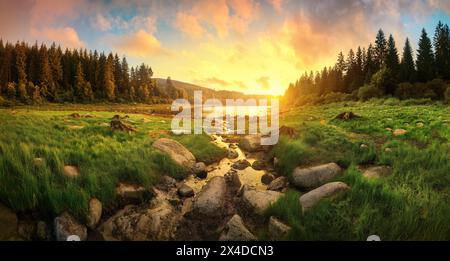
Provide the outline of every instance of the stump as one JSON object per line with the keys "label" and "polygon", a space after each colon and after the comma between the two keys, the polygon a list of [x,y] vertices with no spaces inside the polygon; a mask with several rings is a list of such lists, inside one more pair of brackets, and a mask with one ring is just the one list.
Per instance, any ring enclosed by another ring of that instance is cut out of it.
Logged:
{"label": "stump", "polygon": [[362,117],[352,112],[344,112],[337,115],[335,119],[348,120],[350,120],[355,118],[359,118]]}
{"label": "stump", "polygon": [[136,132],[137,130],[131,126],[126,124],[121,121],[121,117],[119,115],[115,115],[112,119],[110,123],[110,126],[112,130],[118,130],[128,132]]}

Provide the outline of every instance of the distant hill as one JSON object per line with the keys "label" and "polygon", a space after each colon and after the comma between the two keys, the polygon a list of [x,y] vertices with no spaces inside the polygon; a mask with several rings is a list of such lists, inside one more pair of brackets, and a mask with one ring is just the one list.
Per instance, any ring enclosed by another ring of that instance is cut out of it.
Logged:
{"label": "distant hill", "polygon": [[[203,99],[216,98],[221,100],[230,99],[236,99],[240,98],[244,99],[255,98],[264,98],[267,96],[257,95],[248,95],[237,91],[217,90],[193,84],[175,80],[171,80],[176,89],[180,91],[185,93],[186,97],[190,100],[193,100],[194,91],[202,91]],[[167,85],[167,79],[155,78],[156,84],[160,92],[166,93]]]}

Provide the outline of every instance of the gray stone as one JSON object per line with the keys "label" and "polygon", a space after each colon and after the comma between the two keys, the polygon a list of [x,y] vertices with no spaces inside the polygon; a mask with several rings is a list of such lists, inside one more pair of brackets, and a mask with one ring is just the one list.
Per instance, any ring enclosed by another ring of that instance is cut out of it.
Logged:
{"label": "gray stone", "polygon": [[299,200],[303,211],[306,211],[312,207],[320,201],[321,199],[331,197],[336,195],[341,192],[349,189],[350,187],[346,184],[342,182],[332,182],[321,186],[301,196]]}
{"label": "gray stone", "polygon": [[376,178],[389,176],[392,172],[392,168],[388,166],[377,166],[369,168],[363,173],[363,175],[364,177],[369,178]]}
{"label": "gray stone", "polygon": [[153,143],[153,147],[158,150],[169,155],[173,161],[181,166],[185,167],[190,170],[193,170],[196,160],[194,156],[190,151],[177,141],[170,139],[166,138],[162,138],[157,140]]}
{"label": "gray stone", "polygon": [[64,212],[59,216],[54,219],[54,226],[55,236],[57,241],[67,241],[70,236],[78,236],[81,241],[85,241],[87,238],[87,228],[83,225],[78,222],[74,217],[67,212]]}
{"label": "gray stone", "polygon": [[120,183],[116,189],[116,192],[121,199],[122,200],[126,202],[139,202],[143,200],[146,193],[146,189],[144,187],[132,184]]}
{"label": "gray stone", "polygon": [[281,176],[272,181],[269,185],[267,189],[270,190],[277,191],[281,191],[288,186],[288,181],[286,177],[282,176]]}
{"label": "gray stone", "polygon": [[225,179],[229,190],[230,191],[233,193],[236,193],[241,188],[241,184],[242,185],[236,170],[230,169],[224,176]]}
{"label": "gray stone", "polygon": [[207,170],[206,172],[207,167],[204,162],[199,162],[195,164],[194,169],[194,174],[199,178],[204,179],[206,178],[208,173],[207,174]]}
{"label": "gray stone", "polygon": [[227,222],[219,238],[220,241],[256,241],[257,239],[245,226],[240,216],[236,214]]}
{"label": "gray stone", "polygon": [[243,150],[250,152],[263,151],[264,149],[260,142],[261,138],[259,135],[246,135],[240,140],[239,145]]}
{"label": "gray stone", "polygon": [[245,186],[242,192],[242,199],[245,205],[255,212],[257,214],[262,215],[267,208],[272,204],[276,202],[282,195],[282,193],[275,191],[270,191],[268,190],[264,191],[258,190]]}
{"label": "gray stone", "polygon": [[75,178],[79,176],[80,175],[79,168],[75,166],[67,165],[63,167],[63,172],[65,176],[71,178]]}
{"label": "gray stone", "polygon": [[185,184],[182,184],[178,190],[178,194],[182,197],[190,197],[194,195],[194,190],[192,188]]}
{"label": "gray stone", "polygon": [[273,216],[271,216],[269,220],[268,229],[269,238],[272,240],[280,240],[285,239],[289,232],[290,232],[291,228],[290,226],[286,225],[278,219]]}
{"label": "gray stone", "polygon": [[205,217],[220,217],[224,211],[224,207],[226,202],[226,192],[227,190],[225,178],[220,176],[216,176],[211,179],[202,189],[196,196],[194,200],[192,208],[192,212],[198,215]]}
{"label": "gray stone", "polygon": [[308,168],[303,168],[297,167],[294,171],[292,177],[293,185],[299,188],[304,189],[311,189],[316,188],[325,183],[329,181],[341,173],[342,169],[335,163],[326,164]]}

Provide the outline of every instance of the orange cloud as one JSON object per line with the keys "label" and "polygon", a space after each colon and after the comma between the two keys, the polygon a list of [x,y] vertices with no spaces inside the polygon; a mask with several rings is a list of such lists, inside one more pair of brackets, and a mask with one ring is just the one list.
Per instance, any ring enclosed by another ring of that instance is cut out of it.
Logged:
{"label": "orange cloud", "polygon": [[78,35],[74,28],[70,27],[63,27],[61,28],[45,28],[41,30],[32,29],[31,33],[35,38],[58,43],[59,44],[64,47],[71,48],[83,48],[86,46],[84,42],[80,40]]}
{"label": "orange cloud", "polygon": [[269,0],[269,2],[273,7],[276,11],[281,12],[282,10],[282,6],[283,0]]}
{"label": "orange cloud", "polygon": [[147,57],[153,55],[167,55],[170,53],[165,49],[163,48],[160,42],[156,37],[142,29],[130,35],[124,36],[117,36],[113,43],[114,47],[119,51],[133,56],[140,57]]}
{"label": "orange cloud", "polygon": [[180,11],[177,15],[175,23],[175,27],[184,33],[190,36],[195,37],[199,37],[203,35],[204,31],[198,20],[195,16],[181,12]]}

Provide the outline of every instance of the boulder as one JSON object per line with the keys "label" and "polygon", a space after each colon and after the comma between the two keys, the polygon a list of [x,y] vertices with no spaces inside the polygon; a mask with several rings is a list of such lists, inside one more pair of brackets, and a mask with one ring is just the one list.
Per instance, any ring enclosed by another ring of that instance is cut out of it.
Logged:
{"label": "boulder", "polygon": [[266,185],[269,185],[275,178],[273,174],[269,173],[265,173],[261,178],[261,182]]}
{"label": "boulder", "polygon": [[278,219],[273,216],[271,216],[269,220],[268,227],[268,234],[270,239],[273,240],[281,240],[286,238],[291,229],[291,227],[285,224]]}
{"label": "boulder", "polygon": [[193,170],[196,160],[194,156],[190,151],[177,141],[170,139],[166,138],[162,138],[157,140],[153,143],[153,147],[158,150],[169,155],[173,161],[182,166],[190,170]]}
{"label": "boulder", "polygon": [[260,142],[261,138],[259,135],[246,135],[241,139],[239,143],[239,147],[246,151],[251,152],[263,151],[264,149]]}
{"label": "boulder", "polygon": [[87,218],[87,222],[86,224],[89,228],[94,229],[100,221],[102,213],[102,203],[98,200],[99,199],[93,198],[89,201],[89,212]]}
{"label": "boulder", "polygon": [[13,211],[2,204],[0,202],[0,241],[2,241],[16,238],[17,236],[18,220],[17,216]]}
{"label": "boulder", "polygon": [[270,190],[263,191],[250,188],[245,186],[242,193],[242,199],[244,204],[258,215],[262,215],[267,208],[272,204],[276,202],[282,195],[282,193],[275,191],[268,191]]}
{"label": "boulder", "polygon": [[116,193],[120,198],[123,201],[131,203],[140,203],[144,199],[147,192],[145,188],[141,186],[132,184],[120,183],[119,184],[116,189]]}
{"label": "boulder", "polygon": [[226,196],[227,188],[225,178],[220,176],[216,176],[211,179],[202,189],[197,195],[194,200],[192,207],[192,212],[198,215],[205,217],[220,217],[224,211],[224,207],[226,202]]}
{"label": "boulder", "polygon": [[194,190],[192,188],[185,184],[182,184],[178,189],[178,193],[180,197],[190,197],[194,195]]}
{"label": "boulder", "polygon": [[270,190],[277,191],[281,191],[288,186],[288,181],[286,177],[281,176],[272,181],[269,185],[267,189]]}
{"label": "boulder", "polygon": [[318,187],[323,184],[329,181],[341,173],[342,169],[335,162],[308,168],[303,168],[297,167],[294,171],[292,177],[293,185],[301,189],[312,189]]}
{"label": "boulder", "polygon": [[239,154],[233,149],[228,149],[227,152],[227,158],[231,159],[235,159],[239,157]]}
{"label": "boulder", "polygon": [[389,166],[374,166],[376,167],[371,167],[366,170],[365,171],[363,174],[364,177],[369,178],[376,178],[388,176],[392,173],[392,168]]}
{"label": "boulder", "polygon": [[242,170],[250,166],[250,164],[247,160],[243,159],[237,161],[232,164],[232,168],[239,170]]}
{"label": "boulder", "polygon": [[79,176],[80,175],[79,168],[77,166],[67,165],[63,167],[63,172],[65,176],[71,178],[75,178]]}
{"label": "boulder", "polygon": [[141,207],[130,205],[119,211],[100,226],[98,230],[105,241],[132,241],[155,240],[168,240],[172,239],[175,230],[178,223],[179,217],[176,213],[171,205],[168,201],[159,199],[154,201],[150,207],[141,208]]}
{"label": "boulder", "polygon": [[393,135],[396,136],[401,136],[406,134],[408,132],[404,129],[396,129],[393,131]]}
{"label": "boulder", "polygon": [[262,170],[266,168],[266,166],[265,162],[260,160],[257,160],[253,162],[252,167],[253,169],[258,170]]}
{"label": "boulder", "polygon": [[219,238],[220,241],[256,241],[257,239],[246,227],[243,222],[241,217],[239,215],[235,214],[227,223],[224,228]]}
{"label": "boulder", "polygon": [[85,241],[87,238],[87,228],[83,225],[78,222],[74,217],[67,212],[63,212],[62,214],[54,219],[54,228],[55,236],[57,241],[67,241],[69,238],[69,236],[77,236],[81,241]]}
{"label": "boulder", "polygon": [[311,208],[312,207],[322,199],[334,196],[340,192],[347,190],[349,187],[348,185],[342,182],[332,182],[321,186],[307,193],[302,195],[299,200],[303,211],[305,211]]}

